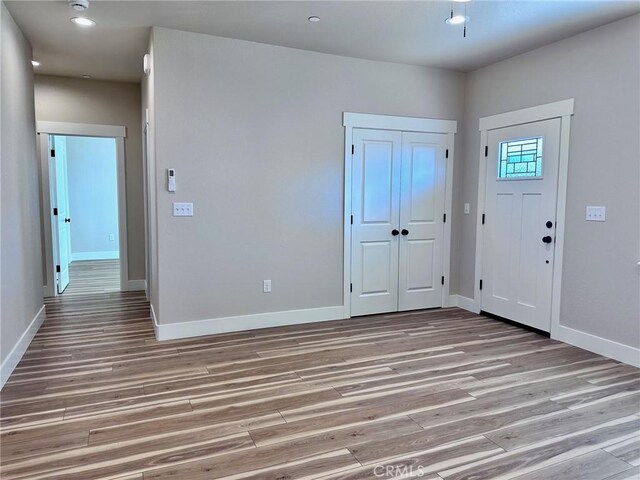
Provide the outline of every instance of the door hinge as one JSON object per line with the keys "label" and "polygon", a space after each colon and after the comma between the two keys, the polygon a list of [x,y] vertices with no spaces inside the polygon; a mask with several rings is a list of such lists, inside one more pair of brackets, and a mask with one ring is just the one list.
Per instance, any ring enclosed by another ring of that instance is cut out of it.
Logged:
{"label": "door hinge", "polygon": [[443,215],[443,223],[446,223],[447,216],[445,212]]}
{"label": "door hinge", "polygon": [[481,223],[484,225],[485,223],[485,215],[483,212],[482,217]]}
{"label": "door hinge", "polygon": [[50,151],[50,155],[51,157],[55,157],[55,149],[51,149]]}
{"label": "door hinge", "polygon": [[354,291],[353,290],[353,285],[354,284],[350,283],[350,292]]}
{"label": "door hinge", "polygon": [[53,215],[56,216],[58,215],[58,209],[54,207],[53,210]]}
{"label": "door hinge", "polygon": [[449,156],[449,149],[446,149],[445,158],[447,158],[448,160]]}
{"label": "door hinge", "polygon": [[353,215],[351,215],[350,220],[351,225],[353,225]]}
{"label": "door hinge", "polygon": [[355,146],[352,144],[351,154],[354,155],[355,151]]}
{"label": "door hinge", "polygon": [[60,265],[56,265],[56,273],[60,273],[61,271],[61,267]]}
{"label": "door hinge", "polygon": [[485,157],[488,157],[488,146],[485,146]]}
{"label": "door hinge", "polygon": [[483,281],[484,280],[480,279],[479,284],[479,289],[482,290],[483,286]]}
{"label": "door hinge", "polygon": [[445,283],[445,278],[443,275],[441,278],[441,284],[444,285]]}

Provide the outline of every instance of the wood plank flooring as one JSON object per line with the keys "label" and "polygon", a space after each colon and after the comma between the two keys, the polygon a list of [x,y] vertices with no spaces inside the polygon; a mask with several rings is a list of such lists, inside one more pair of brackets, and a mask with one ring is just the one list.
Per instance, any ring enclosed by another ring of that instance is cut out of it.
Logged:
{"label": "wood plank flooring", "polygon": [[62,294],[66,296],[90,294],[95,294],[116,292],[120,291],[120,260],[91,260],[89,261],[75,261],[70,264],[69,269],[70,280],[69,284]]}
{"label": "wood plank flooring", "polygon": [[624,480],[640,477],[640,370],[497,321],[455,308],[368,317],[156,343],[144,295],[134,292],[58,297],[47,302],[47,319],[1,394],[1,479],[180,479],[337,479],[420,478],[429,480],[536,479]]}

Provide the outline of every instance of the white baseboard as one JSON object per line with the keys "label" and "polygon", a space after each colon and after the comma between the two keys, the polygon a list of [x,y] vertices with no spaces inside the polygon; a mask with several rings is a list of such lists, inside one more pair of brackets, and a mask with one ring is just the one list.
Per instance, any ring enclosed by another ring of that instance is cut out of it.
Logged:
{"label": "white baseboard", "polygon": [[27,349],[46,317],[45,306],[43,305],[25,331],[14,347],[5,359],[0,366],[0,390],[4,386],[11,374],[22,358]]}
{"label": "white baseboard", "polygon": [[309,309],[226,317],[162,325],[158,324],[153,307],[151,309],[156,339],[160,341],[165,340],[185,338],[231,332],[273,327],[343,319],[343,306],[338,306]]}
{"label": "white baseboard", "polygon": [[150,311],[154,330],[154,334],[156,338],[157,341],[161,340],[160,335],[159,328],[155,311],[153,304],[150,303]]}
{"label": "white baseboard", "polygon": [[470,311],[474,313],[479,313],[480,311],[477,306],[474,300],[467,297],[460,295],[454,294],[449,296],[449,306],[456,306],[463,309]]}
{"label": "white baseboard", "polygon": [[565,326],[559,325],[555,332],[551,337],[552,338],[572,345],[619,361],[633,366],[640,367],[640,349],[636,348],[610,340]]}
{"label": "white baseboard", "polygon": [[146,280],[129,280],[127,284],[128,285],[127,290],[130,291],[138,291],[145,290],[146,292]]}
{"label": "white baseboard", "polygon": [[71,253],[71,261],[101,260],[115,259],[119,259],[120,257],[119,251],[98,251],[96,252],[79,252]]}

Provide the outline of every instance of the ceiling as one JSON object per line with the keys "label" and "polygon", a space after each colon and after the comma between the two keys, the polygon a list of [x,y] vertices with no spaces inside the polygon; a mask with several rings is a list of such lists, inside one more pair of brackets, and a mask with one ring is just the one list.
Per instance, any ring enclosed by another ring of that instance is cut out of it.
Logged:
{"label": "ceiling", "polygon": [[[142,72],[142,57],[146,51],[150,26],[158,26],[346,56],[401,63],[432,66],[468,71],[622,18],[640,11],[640,1],[524,0],[495,1],[475,0],[467,4],[468,24],[467,37],[463,38],[462,27],[444,24],[453,2],[446,1],[130,1],[93,0],[84,15],[97,21],[95,28],[80,28],[69,21],[77,13],[68,6],[66,0],[53,1],[4,1],[10,12],[33,46],[34,58],[40,61],[39,73],[78,77],[88,74],[97,79],[139,82]],[[311,15],[322,17],[319,23],[310,23],[307,19]],[[461,12],[465,4],[455,3],[456,10]]]}

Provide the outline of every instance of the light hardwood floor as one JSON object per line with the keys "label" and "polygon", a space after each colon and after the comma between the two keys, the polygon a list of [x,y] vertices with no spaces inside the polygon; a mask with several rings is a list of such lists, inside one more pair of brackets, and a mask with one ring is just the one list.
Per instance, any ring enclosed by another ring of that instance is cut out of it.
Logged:
{"label": "light hardwood floor", "polygon": [[75,261],[70,264],[69,269],[70,282],[62,294],[67,296],[77,295],[107,293],[120,291],[120,260],[92,260],[90,261]]}
{"label": "light hardwood floor", "polygon": [[210,479],[219,478],[286,479],[309,478],[352,479],[398,478],[405,472],[424,479],[615,480],[638,478],[640,471],[640,383],[639,370],[495,320],[454,308],[268,329],[156,343],[145,298],[138,292],[59,297],[47,303],[47,319],[2,392],[1,479]]}

